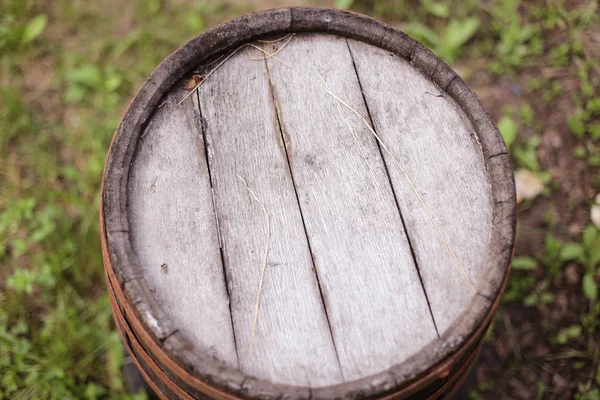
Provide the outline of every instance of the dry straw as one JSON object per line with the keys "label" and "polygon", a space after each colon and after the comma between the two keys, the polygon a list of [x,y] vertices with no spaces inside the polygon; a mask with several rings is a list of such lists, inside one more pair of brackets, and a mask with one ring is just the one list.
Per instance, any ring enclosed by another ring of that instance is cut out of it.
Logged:
{"label": "dry straw", "polygon": [[[451,257],[456,268],[471,291],[475,293],[474,286],[460,262],[453,249],[435,220],[431,212],[418,192],[413,182],[389,149],[367,120],[357,111],[332,91],[320,74],[315,70],[322,82],[314,78],[278,57],[276,55],[291,42],[296,34],[289,34],[281,38],[269,41],[260,39],[260,43],[270,44],[287,40],[284,44],[274,52],[270,53],[255,44],[247,43],[240,46],[226,57],[199,82],[197,86],[188,93],[178,104],[179,105],[201,86],[212,74],[239,51],[244,48],[251,47],[263,53],[264,57],[245,57],[250,60],[260,60],[273,59],[298,74],[305,79],[319,87],[336,100],[341,114],[354,138],[354,131],[341,107],[342,106],[357,116],[378,142],[383,150],[387,153],[410,187],[430,221],[435,228],[441,240]],[[264,213],[267,227],[265,250],[263,261],[261,267],[260,277],[250,342],[249,352],[251,355],[255,336],[259,310],[263,287],[271,236],[270,223],[270,218],[265,205],[251,189],[243,178],[238,175],[238,177],[243,183],[256,202],[260,204]]]}
{"label": "dry straw", "polygon": [[413,182],[378,134],[374,130],[366,119],[362,115],[324,85],[312,77],[299,70],[290,64],[282,60],[274,54],[269,53],[254,44],[249,45],[265,54],[267,58],[271,58],[277,61],[311,82],[315,84],[331,96],[338,102],[357,116],[381,145],[381,146],[390,157],[407,182],[433,225],[436,229],[443,243],[451,256],[456,267],[467,285],[475,294],[475,289],[466,272],[459,261],[454,251],[442,231],[440,227],[435,220],[431,212],[418,192]]}
{"label": "dry straw", "polygon": [[237,176],[243,183],[246,189],[257,203],[261,206],[263,214],[265,216],[266,232],[265,246],[264,255],[260,270],[260,276],[254,316],[249,347],[249,354],[252,355],[252,353],[255,336],[258,318],[259,309],[262,295],[262,291],[270,246],[271,232],[270,217],[265,205],[258,197],[254,191],[250,188],[245,179],[238,174]]}

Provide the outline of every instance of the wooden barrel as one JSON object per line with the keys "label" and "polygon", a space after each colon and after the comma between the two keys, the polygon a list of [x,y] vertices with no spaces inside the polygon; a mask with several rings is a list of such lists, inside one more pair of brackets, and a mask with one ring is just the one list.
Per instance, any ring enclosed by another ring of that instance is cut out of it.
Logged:
{"label": "wooden barrel", "polygon": [[496,127],[474,93],[450,67],[405,34],[368,17],[345,11],[301,7],[262,11],[229,21],[194,38],[161,63],[131,102],[111,145],[103,182],[101,218],[105,270],[115,318],[124,341],[149,384],[162,398],[273,399],[438,398],[454,391],[470,370],[506,283],[515,235],[515,191],[507,150]]}

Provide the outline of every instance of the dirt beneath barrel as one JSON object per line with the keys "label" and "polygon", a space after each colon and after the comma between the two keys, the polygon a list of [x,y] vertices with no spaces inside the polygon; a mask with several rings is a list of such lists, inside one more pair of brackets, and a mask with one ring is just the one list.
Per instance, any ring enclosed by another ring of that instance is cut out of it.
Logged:
{"label": "dirt beneath barrel", "polygon": [[[590,305],[581,290],[583,267],[574,263],[565,265],[549,280],[548,266],[539,265],[536,271],[512,271],[508,291],[529,279],[532,283],[528,293],[551,293],[554,301],[545,304],[525,305],[523,299],[502,302],[475,370],[472,399],[571,399],[575,397],[580,385],[593,385],[597,360],[590,359],[590,346],[595,346],[597,355],[600,340],[590,342],[581,335],[569,339],[567,343],[557,343],[556,337],[559,330],[580,324]],[[551,190],[535,199],[518,205],[518,230],[516,254],[543,258],[546,251],[545,243],[548,233],[563,241],[580,241],[581,232],[590,221],[590,202],[595,196],[593,185],[597,170],[573,156],[575,147],[581,143],[568,130],[567,119],[576,109],[571,96],[579,85],[574,71],[565,69],[537,69],[524,71],[517,79],[495,78],[486,73],[475,74],[468,80],[494,118],[498,120],[505,114],[507,105],[517,109],[523,104],[530,104],[534,110],[535,120],[539,122],[539,128],[524,129],[518,134],[527,137],[535,134],[542,136],[536,154],[542,170],[550,172],[552,177]],[[561,85],[562,94],[548,105],[539,95],[525,90],[530,80],[541,74]]]}

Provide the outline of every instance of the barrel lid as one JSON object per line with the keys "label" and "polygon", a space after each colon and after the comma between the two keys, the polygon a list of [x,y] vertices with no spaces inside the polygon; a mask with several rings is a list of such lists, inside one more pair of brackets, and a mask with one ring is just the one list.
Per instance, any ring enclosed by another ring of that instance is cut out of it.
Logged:
{"label": "barrel lid", "polygon": [[103,182],[101,217],[108,283],[118,312],[150,358],[177,385],[216,397],[349,397],[412,393],[445,374],[471,352],[484,331],[505,285],[514,242],[515,224],[515,195],[509,157],[498,130],[476,96],[450,67],[409,36],[369,17],[346,11],[300,7],[262,11],[229,21],[194,38],[159,65],[130,104],[111,145]]}

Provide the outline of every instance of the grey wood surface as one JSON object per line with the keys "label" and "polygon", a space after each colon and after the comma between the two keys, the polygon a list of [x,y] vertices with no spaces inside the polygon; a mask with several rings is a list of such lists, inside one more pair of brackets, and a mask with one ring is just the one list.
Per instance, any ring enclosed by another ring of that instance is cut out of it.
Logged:
{"label": "grey wood surface", "polygon": [[[407,225],[407,231],[412,243],[437,326],[441,334],[468,307],[483,269],[486,251],[491,232],[492,216],[490,185],[487,178],[481,147],[478,143],[473,128],[462,111],[451,98],[404,59],[362,42],[348,40],[375,129],[391,152],[383,151],[397,197]],[[423,202],[413,193],[415,187]]]}
{"label": "grey wood surface", "polygon": [[220,254],[208,172],[205,160],[196,104],[190,102],[177,106],[177,102],[184,92],[176,90],[154,114],[144,133],[132,167],[128,193],[133,247],[140,260],[141,271],[150,289],[165,312],[174,320],[176,328],[196,346],[197,350],[207,353],[232,365],[238,365]]}
{"label": "grey wood surface", "polygon": [[[473,325],[492,302],[472,299],[473,293],[457,271],[464,267],[472,286],[479,288],[492,225],[490,191],[481,149],[469,122],[450,97],[401,58],[367,44],[350,42],[356,70],[345,38],[322,35],[299,36],[268,62],[279,115],[274,110],[265,62],[248,60],[242,51],[222,66],[200,89],[211,171],[207,172],[201,133],[192,99],[175,108],[173,102],[186,94],[178,89],[169,95],[170,100],[153,115],[138,145],[128,187],[130,231],[112,222],[123,216],[110,211],[114,182],[108,179],[107,227],[117,226],[111,235],[131,236],[142,273],[124,276],[143,277],[173,324],[196,349],[234,367],[238,365],[248,374],[268,381],[316,387],[360,378],[383,371],[406,360],[400,381],[426,366],[427,357],[407,358],[425,348],[433,360],[464,339],[464,335],[445,338],[439,344],[421,282],[422,277],[440,335],[463,313],[478,310],[467,323]],[[402,43],[402,56],[426,55],[412,62],[430,76],[450,69],[425,49],[416,49],[412,40],[363,17],[326,10],[304,19],[303,9],[279,10],[283,22],[305,29],[348,30],[352,20],[364,25],[363,39],[375,44]],[[262,204],[269,214],[270,245],[253,351],[249,350],[267,228]],[[201,49],[236,44],[236,38],[220,27],[199,41]],[[438,232],[394,164],[395,157],[407,172],[440,228]],[[505,266],[512,242],[507,224],[497,250],[498,265]],[[443,89],[451,82],[471,105],[473,95],[448,73]],[[353,390],[381,390],[387,378],[352,386]],[[381,150],[367,126],[371,120],[392,154]],[[160,196],[151,199],[145,189],[157,194],[161,179],[158,175],[170,177]],[[165,280],[176,264],[191,274]],[[245,390],[261,392],[264,383],[247,379]],[[235,23],[263,29],[250,17]],[[498,132],[491,129],[481,141],[494,140]],[[223,248],[225,274],[220,259],[219,243]],[[153,132],[162,132],[156,141],[148,139]],[[489,117],[477,110],[480,120],[486,123]],[[117,153],[126,148],[116,138]],[[501,281],[494,280],[489,292],[498,288]],[[515,208],[506,202],[507,217]],[[215,204],[211,194],[211,179],[215,189]],[[447,123],[448,129],[432,129]],[[348,105],[366,119],[358,118]],[[336,102],[329,90],[340,96]],[[127,162],[117,168],[127,171]],[[497,175],[505,179],[504,168]],[[499,267],[496,278],[504,275]],[[449,255],[448,246],[457,256]]]}
{"label": "grey wood surface", "polygon": [[[235,332],[241,368],[250,375],[280,383],[311,386],[319,386],[342,382],[342,377],[317,281],[276,117],[265,62],[261,60],[249,60],[261,56],[240,51],[215,72],[199,90],[200,108],[204,122],[210,168],[214,191]],[[268,231],[270,235],[267,260],[262,288],[260,284]],[[255,333],[253,328],[259,288],[261,295]]]}
{"label": "grey wood surface", "polygon": [[362,120],[313,81],[319,82],[363,116],[367,116],[362,96],[345,39],[320,35],[303,35],[296,38],[278,55],[278,59],[270,58],[268,63],[286,146],[312,252],[321,283],[335,341],[345,378],[351,380],[375,373],[407,358],[436,336],[435,330],[376,140]]}

